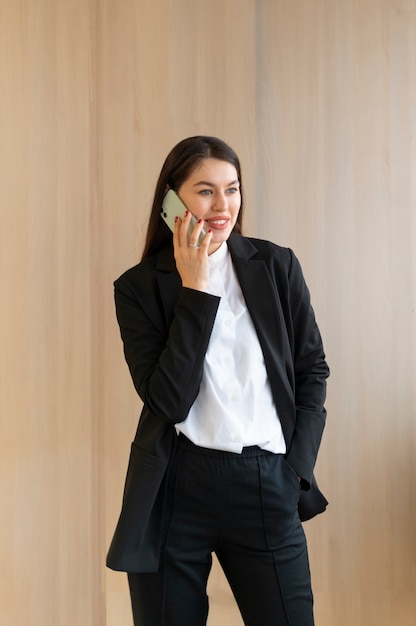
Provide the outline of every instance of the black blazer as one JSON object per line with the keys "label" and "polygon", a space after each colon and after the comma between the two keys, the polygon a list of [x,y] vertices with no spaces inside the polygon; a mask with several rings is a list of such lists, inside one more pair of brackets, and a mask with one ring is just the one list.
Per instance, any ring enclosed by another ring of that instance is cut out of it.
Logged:
{"label": "black blazer", "polygon": [[[121,513],[107,557],[107,564],[111,569],[134,572],[151,572],[157,570],[161,545],[167,471],[176,443],[175,423],[185,420],[199,390],[205,356],[220,299],[216,296],[182,287],[173,256],[173,248],[169,246],[123,274],[115,283],[116,310],[126,358],[135,387],[144,404],[130,454]],[[325,422],[324,403],[329,372],[309,296],[299,263],[292,251],[264,241],[232,234],[227,242],[247,306],[253,320],[263,352],[273,397],[281,423],[288,451],[286,458],[301,478],[302,489],[299,504],[299,513],[303,521],[325,510],[327,501],[317,488],[313,472]]]}

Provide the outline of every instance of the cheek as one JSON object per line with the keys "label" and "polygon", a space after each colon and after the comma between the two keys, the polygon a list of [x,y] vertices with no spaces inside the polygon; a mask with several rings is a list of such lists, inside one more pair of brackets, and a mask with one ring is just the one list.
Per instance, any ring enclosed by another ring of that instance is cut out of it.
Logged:
{"label": "cheek", "polygon": [[241,202],[237,202],[234,208],[233,209],[232,216],[232,220],[235,225],[236,220],[237,221],[241,205]]}

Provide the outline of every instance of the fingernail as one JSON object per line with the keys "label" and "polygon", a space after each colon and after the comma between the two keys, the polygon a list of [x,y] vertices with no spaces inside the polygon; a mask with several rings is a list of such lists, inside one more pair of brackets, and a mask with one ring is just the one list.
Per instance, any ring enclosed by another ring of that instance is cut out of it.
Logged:
{"label": "fingernail", "polygon": [[185,217],[187,217],[189,213],[188,209],[187,211],[186,209],[184,216]]}
{"label": "fingernail", "polygon": [[202,223],[202,219],[198,219],[198,224],[201,224]]}
{"label": "fingernail", "polygon": [[179,218],[177,217],[179,216],[175,216],[175,221],[174,219],[175,223],[177,223]]}

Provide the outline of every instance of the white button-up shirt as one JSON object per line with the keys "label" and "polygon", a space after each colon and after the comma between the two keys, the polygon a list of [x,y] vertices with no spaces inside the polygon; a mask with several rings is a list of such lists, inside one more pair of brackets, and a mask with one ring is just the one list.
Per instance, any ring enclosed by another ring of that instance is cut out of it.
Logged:
{"label": "white button-up shirt", "polygon": [[218,250],[209,256],[210,270],[209,292],[221,298],[205,359],[202,379],[199,393],[185,421],[177,425],[177,429],[198,446],[240,453],[243,447],[255,445],[275,453],[286,453],[286,447],[281,426],[273,400],[260,344],[234,269],[227,245],[223,243]]}

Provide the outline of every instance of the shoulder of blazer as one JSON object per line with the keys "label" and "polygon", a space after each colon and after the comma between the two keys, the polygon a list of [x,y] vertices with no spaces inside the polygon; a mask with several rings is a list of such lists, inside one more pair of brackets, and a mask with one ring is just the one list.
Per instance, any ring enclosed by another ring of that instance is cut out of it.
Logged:
{"label": "shoulder of blazer", "polygon": [[239,275],[240,283],[248,281],[250,287],[256,291],[256,284],[255,277],[258,271],[263,272],[266,270],[272,282],[278,286],[279,291],[287,292],[293,279],[297,280],[301,274],[301,269],[298,261],[295,255],[291,249],[265,240],[237,235],[232,234],[228,240],[228,244],[233,263]]}
{"label": "shoulder of blazer", "polygon": [[115,285],[118,286],[124,283],[129,283],[144,280],[159,271],[164,272],[176,272],[176,266],[173,254],[173,247],[170,245],[165,247],[157,253],[141,261],[136,265],[128,269],[119,276],[115,281]]}
{"label": "shoulder of blazer", "polygon": [[266,240],[234,234],[232,234],[227,242],[233,259],[258,260],[262,260],[267,261],[275,259],[289,270],[292,263],[293,253],[290,249]]}
{"label": "shoulder of blazer", "polygon": [[154,255],[145,259],[122,274],[114,283],[116,304],[122,299],[137,303],[154,322],[158,321],[165,328],[170,324],[173,312],[181,292],[181,280],[178,272],[173,254],[173,246],[169,245]]}

